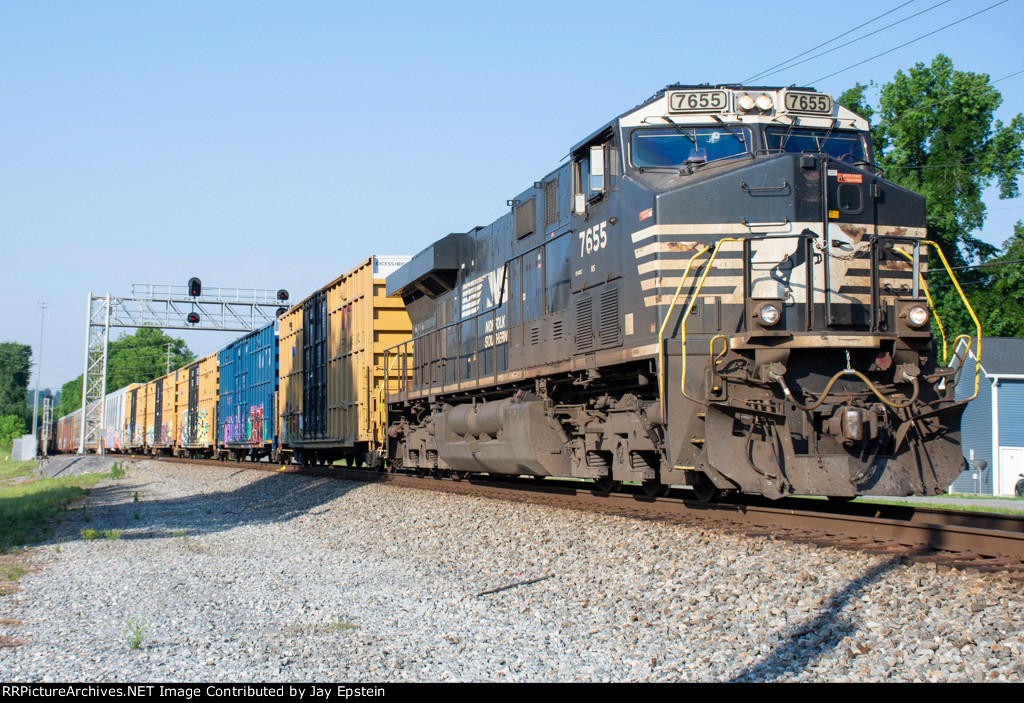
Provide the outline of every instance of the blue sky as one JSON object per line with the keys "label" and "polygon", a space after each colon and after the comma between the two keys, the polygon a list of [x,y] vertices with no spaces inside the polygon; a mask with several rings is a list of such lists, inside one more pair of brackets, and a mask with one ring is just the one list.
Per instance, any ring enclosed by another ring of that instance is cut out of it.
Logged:
{"label": "blue sky", "polygon": [[[42,386],[57,387],[82,372],[87,294],[128,295],[133,283],[183,284],[195,274],[208,286],[288,289],[296,301],[371,254],[414,254],[439,236],[490,222],[505,212],[505,202],[557,166],[573,143],[669,83],[738,82],[894,8],[899,9],[843,39],[858,37],[920,11],[924,14],[847,47],[757,82],[767,84],[802,84],[836,94],[858,81],[888,82],[896,72],[945,52],[959,69],[987,73],[995,80],[1023,69],[1024,11],[1014,0],[834,77],[821,78],[992,5],[999,0],[928,0],[834,4],[817,1],[704,3],[524,2],[503,6],[475,3],[212,2],[73,2],[0,0],[0,237],[3,241],[5,314],[0,339],[39,346],[40,300],[51,305],[44,332]],[[1024,214],[1024,200],[998,201],[993,194],[983,239],[1001,245]],[[999,116],[1006,120],[1024,109],[1024,73],[995,84],[1005,97]],[[235,335],[175,331],[199,354],[215,351]]]}

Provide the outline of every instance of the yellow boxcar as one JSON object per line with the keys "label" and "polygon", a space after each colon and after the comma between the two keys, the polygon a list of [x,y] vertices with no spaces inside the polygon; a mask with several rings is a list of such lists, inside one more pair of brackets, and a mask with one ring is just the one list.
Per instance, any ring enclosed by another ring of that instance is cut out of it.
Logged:
{"label": "yellow boxcar", "polygon": [[286,462],[290,456],[300,463],[330,463],[343,458],[351,465],[361,460],[375,465],[386,440],[379,419],[377,390],[384,378],[384,353],[386,349],[408,339],[411,334],[411,323],[401,301],[386,297],[385,276],[410,258],[373,256],[367,259],[290,309],[279,318],[279,422],[282,457]]}
{"label": "yellow boxcar", "polygon": [[177,435],[177,384],[176,379],[178,371],[172,372],[154,381],[155,403],[155,416],[154,423],[155,429],[153,447],[159,453],[170,453],[173,449]]}
{"label": "yellow boxcar", "polygon": [[143,428],[144,426],[144,434],[142,446],[143,451],[150,453],[154,453],[154,449],[156,434],[157,384],[159,379],[148,382],[145,386],[146,403],[145,404]]}
{"label": "yellow boxcar", "polygon": [[142,452],[145,446],[145,413],[147,401],[147,394],[148,384],[136,384],[126,394],[125,406],[124,429],[123,435],[126,442],[126,448],[133,453]]}
{"label": "yellow boxcar", "polygon": [[216,448],[217,407],[219,398],[218,385],[218,369],[217,354],[213,353],[176,371],[177,441],[175,447],[175,454],[184,456],[213,455]]}

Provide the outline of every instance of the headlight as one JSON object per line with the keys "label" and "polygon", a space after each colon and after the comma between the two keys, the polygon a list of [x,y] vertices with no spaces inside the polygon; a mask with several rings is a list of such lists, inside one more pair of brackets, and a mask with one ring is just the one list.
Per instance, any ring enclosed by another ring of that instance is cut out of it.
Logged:
{"label": "headlight", "polygon": [[911,306],[907,311],[907,318],[910,325],[918,328],[922,327],[928,322],[929,314],[927,308],[919,305]]}
{"label": "headlight", "polygon": [[762,326],[769,327],[774,325],[781,319],[781,311],[778,306],[769,303],[761,306],[757,312],[759,322]]}
{"label": "headlight", "polygon": [[766,112],[770,110],[773,106],[773,102],[770,96],[766,94],[762,94],[756,99],[756,104],[759,109]]}
{"label": "headlight", "polygon": [[755,106],[755,100],[748,94],[744,94],[738,98],[738,104],[741,110],[748,111]]}

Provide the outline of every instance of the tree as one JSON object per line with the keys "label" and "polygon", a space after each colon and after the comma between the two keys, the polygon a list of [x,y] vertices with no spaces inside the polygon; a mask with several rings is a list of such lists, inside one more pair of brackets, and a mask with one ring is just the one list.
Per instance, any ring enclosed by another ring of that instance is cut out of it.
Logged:
{"label": "tree", "polygon": [[979,268],[980,279],[977,293],[972,295],[972,305],[977,301],[976,309],[986,334],[996,336],[1024,337],[1024,266],[1019,262],[1024,261],[1024,223],[1018,219],[1011,238],[1004,243],[1001,254],[987,259]]}
{"label": "tree", "polygon": [[[981,197],[986,186],[998,184],[1000,199],[1019,196],[1018,178],[1024,171],[1024,115],[1018,114],[1006,125],[993,117],[1003,98],[991,84],[988,75],[954,70],[951,60],[940,53],[929,66],[919,62],[906,73],[898,71],[891,82],[881,86],[877,113],[868,105],[864,95],[868,86],[858,84],[841,95],[838,102],[868,117],[877,116],[879,120],[872,130],[876,162],[894,182],[925,195],[927,202],[928,239],[937,242],[952,266],[961,267],[976,261],[991,258],[997,249],[973,236],[985,221],[986,209]],[[973,332],[974,326],[936,256],[930,262],[937,307],[949,333]],[[980,269],[965,270],[960,278],[976,300],[982,298],[974,292],[988,275]]]}
{"label": "tree", "polygon": [[[134,335],[123,334],[108,345],[106,386],[109,393],[132,383],[145,383],[167,374],[168,349],[170,345],[170,370],[178,369],[194,360],[194,355],[183,340],[165,335],[158,328],[145,327],[137,329]],[[63,385],[60,395],[59,417],[81,408],[82,398],[82,375]]]}
{"label": "tree", "polygon": [[26,410],[27,392],[31,366],[31,346],[10,342],[0,344],[0,415],[18,418],[23,424],[29,419],[29,414]]}

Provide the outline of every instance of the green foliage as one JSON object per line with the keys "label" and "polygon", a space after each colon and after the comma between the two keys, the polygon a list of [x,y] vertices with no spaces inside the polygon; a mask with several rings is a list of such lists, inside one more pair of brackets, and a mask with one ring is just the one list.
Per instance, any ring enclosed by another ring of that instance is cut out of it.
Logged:
{"label": "green foliage", "polygon": [[[951,266],[960,268],[974,261],[992,259],[997,250],[972,234],[984,224],[986,212],[981,193],[992,184],[998,185],[1001,199],[1019,197],[1018,179],[1024,171],[1024,115],[1018,114],[1006,126],[993,115],[1002,103],[1002,96],[990,83],[989,75],[954,70],[951,60],[940,53],[929,66],[920,62],[906,72],[898,71],[891,82],[881,86],[877,113],[865,104],[866,86],[858,84],[841,95],[839,102],[865,115],[879,118],[873,132],[876,161],[892,181],[926,196],[928,238],[939,243]],[[963,270],[957,275],[981,317],[993,319],[1000,333],[982,323],[986,334],[1006,333],[1021,334],[1024,329],[1011,319],[1002,319],[1008,306],[985,287],[1008,268]],[[975,328],[937,256],[932,256],[930,280],[938,309],[950,339],[959,333],[973,333]],[[1020,299],[1021,286],[1007,282],[1002,288],[1003,295]],[[1013,258],[1006,250],[1000,257]]]}
{"label": "green foliage", "polygon": [[68,506],[73,500],[86,494],[86,488],[102,479],[100,475],[89,474],[55,479],[44,479],[0,487],[0,554],[16,546],[29,542],[32,538],[48,534],[50,530],[48,523],[49,519]]}
{"label": "green foliage", "polygon": [[[142,327],[132,335],[124,334],[108,344],[107,377],[106,389],[111,392],[133,383],[145,383],[167,374],[168,345],[170,345],[170,366],[173,371],[195,360],[195,355],[180,338],[173,338],[152,327]],[[82,375],[62,385],[60,408],[57,416],[63,416],[81,408],[82,398]]]}
{"label": "green foliage", "polygon": [[82,375],[62,385],[59,409],[56,412],[57,417],[63,417],[77,410],[81,409],[82,395]]}
{"label": "green foliage", "polygon": [[115,462],[111,467],[109,474],[112,479],[119,479],[124,478],[127,474],[126,470]]}
{"label": "green foliage", "polygon": [[31,356],[32,350],[30,346],[12,342],[0,343],[0,416],[12,416],[21,420],[23,424],[31,417],[27,405],[27,391],[31,366]]}
{"label": "green foliage", "polygon": [[89,541],[97,539],[100,535],[100,532],[98,530],[91,528],[82,528],[80,531],[80,535],[84,541]]}
{"label": "green foliage", "polygon": [[125,622],[124,635],[129,647],[136,650],[140,648],[145,638],[149,625],[145,619],[140,617],[136,618],[130,618]]}
{"label": "green foliage", "polygon": [[1004,243],[1004,247],[1001,254],[986,261],[986,266],[979,271],[985,279],[977,294],[980,310],[978,310],[986,335],[1001,336],[1024,337],[1024,264],[1016,263],[1024,259],[1024,224],[1019,219],[1015,226],[1013,236]]}
{"label": "green foliage", "polygon": [[108,540],[120,540],[122,536],[123,532],[120,528],[112,528],[114,529],[105,530],[103,533],[104,537]]}
{"label": "green foliage", "polygon": [[22,417],[14,415],[0,415],[0,446],[6,447],[10,447],[12,440],[26,433],[27,427],[26,420]]}

